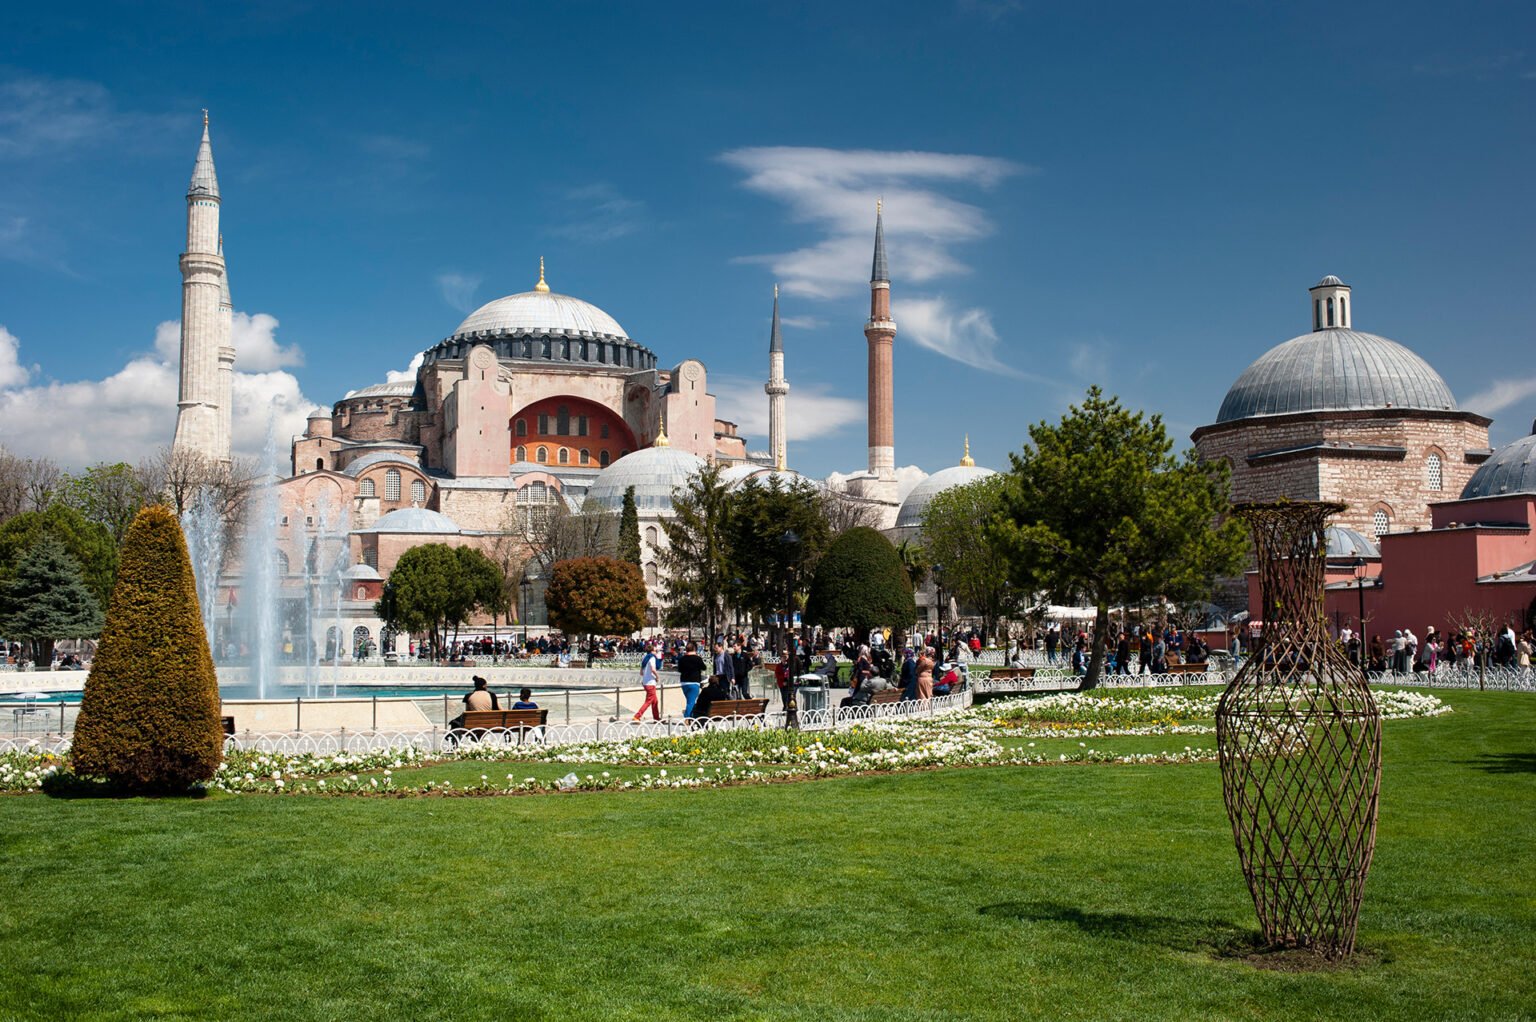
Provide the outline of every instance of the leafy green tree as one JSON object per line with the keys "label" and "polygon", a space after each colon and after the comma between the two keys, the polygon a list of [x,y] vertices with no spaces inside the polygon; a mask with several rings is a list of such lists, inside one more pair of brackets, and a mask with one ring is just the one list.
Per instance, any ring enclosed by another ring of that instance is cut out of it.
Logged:
{"label": "leafy green tree", "polygon": [[81,473],[64,477],[56,496],[59,501],[75,509],[87,520],[102,525],[111,535],[115,546],[120,544],[140,508],[156,501],[156,494],[148,473],[120,461],[114,464],[101,463],[88,468]]}
{"label": "leafy green tree", "polygon": [[556,562],[552,567],[545,596],[550,622],[567,635],[588,637],[589,664],[595,652],[591,639],[593,635],[628,635],[645,626],[647,606],[646,587],[639,567],[629,562],[607,557],[586,557]]}
{"label": "leafy green tree", "polygon": [[932,564],[942,565],[943,590],[956,596],[962,604],[981,616],[985,634],[992,637],[999,619],[1012,613],[1019,601],[1004,568],[1005,553],[993,537],[988,535],[987,526],[998,513],[1005,477],[989,476],[965,485],[944,490],[933,497],[923,514],[922,527],[925,554]]}
{"label": "leafy green tree", "polygon": [[856,526],[834,539],[816,568],[806,605],[807,619],[829,627],[848,626],[863,640],[876,626],[889,625],[899,633],[917,616],[912,585],[895,547],[877,531],[865,526]]}
{"label": "leafy green tree", "polygon": [[388,611],[399,630],[429,635],[435,652],[444,648],[447,631],[460,598],[456,585],[459,563],[453,548],[445,544],[432,543],[413,547],[402,555],[389,576],[391,607],[382,600],[374,607],[382,619]]}
{"label": "leafy green tree", "polygon": [[39,511],[22,512],[0,525],[0,583],[10,577],[23,556],[45,535],[59,540],[78,565],[82,577],[100,606],[106,606],[113,588],[118,564],[118,546],[106,526],[86,520],[76,509],[60,503],[54,503]]}
{"label": "leafy green tree", "polygon": [[457,567],[456,587],[458,594],[458,605],[454,607],[451,615],[455,626],[467,623],[477,610],[493,616],[504,610],[507,596],[503,571],[497,563],[476,547],[459,547],[454,550]]}
{"label": "leafy green tree", "polygon": [[0,634],[27,641],[30,660],[43,667],[51,664],[55,640],[68,637],[95,637],[103,626],[101,606],[81,579],[79,566],[56,538],[45,534],[20,561],[12,578],[0,588]]}
{"label": "leafy green tree", "polygon": [[660,558],[662,570],[662,591],[667,604],[667,624],[676,627],[702,622],[709,637],[716,635],[723,620],[732,574],[725,527],[730,510],[730,492],[721,478],[721,466],[708,463],[673,493],[673,515],[661,521],[668,543]]}
{"label": "leafy green tree", "polygon": [[217,681],[198,604],[192,569],[179,522],[169,509],[156,505],[141,510],[124,539],[121,568],[92,668],[84,689],[71,752],[74,770],[81,775],[108,779],[129,790],[175,793],[214,776],[222,756],[223,742]]}
{"label": "leafy green tree", "polygon": [[766,484],[752,478],[731,494],[731,510],[725,521],[730,563],[732,567],[731,601],[734,605],[762,618],[793,611],[829,541],[829,528],[818,490],[803,480],[786,485],[777,476],[770,476]]}
{"label": "leafy green tree", "polygon": [[618,530],[617,553],[618,559],[640,566],[641,562],[641,547],[638,514],[635,498],[635,488],[631,486],[625,489]]}
{"label": "leafy green tree", "polygon": [[989,538],[1006,554],[1014,586],[1030,591],[1044,590],[1060,601],[1074,597],[1090,599],[1096,609],[1092,654],[1083,688],[1093,688],[1102,676],[1111,604],[1130,605],[1161,595],[1178,602],[1206,597],[1218,576],[1233,574],[1241,568],[1247,540],[1240,522],[1227,516],[1227,470],[1224,462],[1200,463],[1191,450],[1176,458],[1160,416],[1131,412],[1093,386],[1081,406],[1073,406],[1056,426],[1043,421],[1030,428],[1031,444],[1013,455]]}
{"label": "leafy green tree", "polygon": [[909,538],[897,545],[896,549],[914,590],[927,579],[931,570],[931,563],[926,551],[922,545]]}

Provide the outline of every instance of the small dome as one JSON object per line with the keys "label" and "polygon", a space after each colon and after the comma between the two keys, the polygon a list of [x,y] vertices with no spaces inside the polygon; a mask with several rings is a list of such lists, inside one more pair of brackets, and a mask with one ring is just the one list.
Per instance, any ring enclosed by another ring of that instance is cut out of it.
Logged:
{"label": "small dome", "polygon": [[352,581],[382,581],[382,575],[372,566],[360,563],[352,566],[342,573],[343,578]]}
{"label": "small dome", "polygon": [[641,511],[671,511],[673,489],[683,485],[707,463],[703,459],[686,451],[668,445],[642,449],[620,458],[598,474],[587,493],[587,498],[609,510],[622,510],[625,489],[634,486],[636,506]]}
{"label": "small dome", "polygon": [[600,336],[629,339],[624,330],[611,316],[596,306],[575,297],[552,292],[535,290],[503,297],[486,304],[469,315],[453,332],[453,337],[480,332],[567,336]]}
{"label": "small dome", "polygon": [[765,465],[749,463],[740,463],[726,468],[720,473],[721,482],[733,489],[745,484],[749,480],[753,480],[762,485],[767,485],[770,479],[776,479],[786,487],[806,480],[799,473],[789,470],[777,470]]}
{"label": "small dome", "polygon": [[944,469],[929,476],[912,489],[900,507],[895,524],[896,528],[921,528],[923,514],[934,497],[946,490],[971,483],[998,474],[993,470],[975,466],[960,465]]}
{"label": "small dome", "polygon": [[412,397],[416,384],[414,378],[409,380],[374,384],[349,393],[342,399],[343,401],[361,398],[380,397]]}
{"label": "small dome", "polygon": [[1344,286],[1342,280],[1335,275],[1330,274],[1323,277],[1313,288],[1333,286]]}
{"label": "small dome", "polygon": [[458,534],[462,531],[457,523],[447,516],[427,508],[411,507],[392,511],[381,516],[372,526],[358,531],[366,533]]}
{"label": "small dome", "polygon": [[1326,556],[1328,560],[1345,560],[1357,558],[1372,559],[1379,559],[1381,555],[1377,544],[1358,531],[1347,527],[1334,525],[1325,529],[1326,543]]}
{"label": "small dome", "polygon": [[1452,392],[1441,377],[1417,354],[1390,339],[1349,329],[1329,328],[1293,338],[1268,351],[1244,370],[1224,398],[1216,422],[1223,423],[1253,417],[1306,412],[1395,409],[1449,411],[1457,408]]}
{"label": "small dome", "polygon": [[1461,499],[1501,496],[1512,494],[1536,494],[1536,432],[1498,450],[1474,472],[1461,494]]}

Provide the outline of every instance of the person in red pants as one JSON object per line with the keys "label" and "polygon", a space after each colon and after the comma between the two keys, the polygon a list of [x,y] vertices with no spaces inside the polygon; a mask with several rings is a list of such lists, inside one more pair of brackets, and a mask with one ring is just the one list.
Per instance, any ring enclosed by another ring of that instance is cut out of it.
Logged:
{"label": "person in red pants", "polygon": [[648,708],[652,711],[654,719],[658,722],[661,718],[659,696],[659,677],[660,659],[656,652],[654,644],[650,643],[646,647],[641,666],[642,682],[645,692],[645,698],[632,720],[640,721]]}

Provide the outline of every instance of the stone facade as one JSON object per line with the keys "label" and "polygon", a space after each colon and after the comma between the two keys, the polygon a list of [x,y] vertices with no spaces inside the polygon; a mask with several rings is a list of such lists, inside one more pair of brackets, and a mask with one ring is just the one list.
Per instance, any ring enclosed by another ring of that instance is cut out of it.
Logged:
{"label": "stone facade", "polygon": [[[1266,501],[1279,499],[1340,501],[1348,506],[1334,521],[1370,536],[1430,527],[1430,503],[1456,498],[1479,463],[1488,457],[1488,419],[1469,412],[1385,411],[1317,412],[1254,418],[1202,427],[1193,434],[1197,452],[1203,460],[1226,460],[1231,469],[1233,502]],[[1433,459],[1438,459],[1438,487],[1434,486]],[[1387,528],[1382,530],[1376,513],[1385,512]]]}

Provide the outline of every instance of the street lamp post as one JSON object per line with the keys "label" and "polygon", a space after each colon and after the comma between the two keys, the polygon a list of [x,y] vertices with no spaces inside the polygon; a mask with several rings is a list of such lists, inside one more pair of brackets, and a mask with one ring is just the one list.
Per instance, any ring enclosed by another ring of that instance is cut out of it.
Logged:
{"label": "street lamp post", "polygon": [[936,633],[936,640],[938,644],[939,656],[943,655],[945,635],[943,630],[944,590],[942,584],[942,564],[934,564],[932,569],[935,585],[936,611],[937,618]]}
{"label": "street lamp post", "polygon": [[1366,577],[1367,561],[1362,557],[1356,559],[1355,570],[1355,575],[1357,583],[1359,638],[1360,648],[1359,663],[1363,674],[1367,672],[1367,663],[1368,649],[1364,611],[1364,585]]}
{"label": "street lamp post", "polygon": [[801,539],[793,529],[786,531],[780,538],[786,570],[786,591],[784,625],[784,653],[786,660],[786,673],[784,686],[781,691],[784,703],[786,728],[794,729],[798,727],[796,688],[798,681],[798,660],[793,629],[794,577]]}
{"label": "street lamp post", "polygon": [[532,577],[525,572],[522,577],[520,584],[522,599],[520,610],[520,616],[522,620],[522,641],[526,651],[528,638],[528,613],[529,593],[532,583]]}

